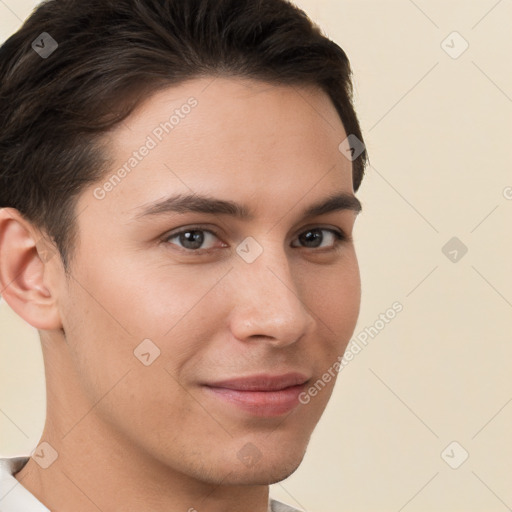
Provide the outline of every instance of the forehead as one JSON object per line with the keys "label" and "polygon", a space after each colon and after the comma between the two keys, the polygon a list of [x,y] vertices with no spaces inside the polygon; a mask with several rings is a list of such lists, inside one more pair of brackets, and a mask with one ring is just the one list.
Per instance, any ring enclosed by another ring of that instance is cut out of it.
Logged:
{"label": "forehead", "polygon": [[[252,114],[255,121],[260,128],[262,121],[266,120],[268,125],[285,120],[281,115],[285,114],[289,124],[293,124],[293,120],[306,116],[328,125],[332,129],[341,126],[341,121],[328,95],[317,86],[306,84],[299,85],[273,83],[260,80],[236,76],[206,76],[185,81],[181,84],[158,90],[140,104],[138,108],[116,133],[122,137],[123,128],[128,126],[132,129],[140,127],[146,130],[150,127],[144,122],[161,120],[167,112],[172,113],[173,108],[179,108],[191,97],[197,98],[199,108],[202,121],[214,121],[219,124],[224,118],[232,118],[258,107]],[[270,110],[275,117],[270,118],[267,114]],[[218,113],[224,114],[219,118]],[[261,110],[262,104],[266,108]],[[250,125],[243,126],[248,129]]]}
{"label": "forehead", "polygon": [[[110,170],[98,184],[106,193],[100,208],[116,205],[116,210],[126,215],[135,215],[136,207],[172,193],[205,193],[228,199],[237,198],[242,202],[251,198],[257,203],[263,198],[296,201],[309,194],[310,202],[337,189],[352,192],[352,164],[337,148],[347,136],[338,114],[328,95],[316,87],[279,85],[249,79],[218,77],[204,77],[158,91],[141,104],[134,113],[107,136],[107,147],[112,158]],[[95,202],[92,195],[93,186],[84,200]]]}
{"label": "forehead", "polygon": [[[327,94],[317,87],[273,84],[239,77],[206,77],[186,82],[178,86],[158,91],[140,105],[136,111],[111,134],[113,156],[124,156],[150,137],[160,146],[186,151],[192,145],[197,151],[193,154],[199,159],[203,154],[210,158],[212,151],[221,157],[221,152],[237,154],[256,160],[264,155],[258,154],[256,150],[271,147],[275,156],[281,156],[278,150],[281,146],[284,152],[293,147],[296,153],[308,156],[312,152],[325,152],[325,146],[330,145],[331,157],[339,157],[338,146],[345,134],[339,115]],[[241,151],[255,151],[244,155]],[[294,155],[286,154],[290,158]]]}

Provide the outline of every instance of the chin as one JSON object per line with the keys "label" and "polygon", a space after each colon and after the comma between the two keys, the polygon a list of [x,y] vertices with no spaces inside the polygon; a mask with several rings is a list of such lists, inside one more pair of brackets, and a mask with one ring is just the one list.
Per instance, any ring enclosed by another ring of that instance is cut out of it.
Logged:
{"label": "chin", "polygon": [[288,466],[284,466],[280,468],[274,468],[266,473],[265,477],[260,483],[261,485],[266,484],[268,485],[273,484],[280,482],[284,480],[290,476],[297,470],[300,465],[302,461],[302,456],[301,459]]}
{"label": "chin", "polygon": [[228,460],[224,459],[216,461],[212,459],[208,461],[203,460],[197,464],[182,466],[181,471],[198,480],[208,484],[219,485],[249,486],[270,485],[284,480],[294,473],[300,465],[305,455],[305,450],[300,451],[296,450],[292,453],[275,452],[272,458],[262,456],[257,462],[244,464],[237,458]]}
{"label": "chin", "polygon": [[283,481],[295,472],[300,465],[300,461],[291,466],[266,468],[239,470],[233,471],[223,478],[215,479],[210,483],[216,483],[226,485],[248,485],[252,486],[269,485]]}
{"label": "chin", "polygon": [[278,459],[265,461],[263,458],[253,465],[248,466],[237,464],[235,469],[232,467],[228,469],[228,475],[222,480],[224,484],[239,485],[268,485],[280,482],[286,479],[296,471],[300,465],[305,455],[305,450],[301,453],[288,454]]}

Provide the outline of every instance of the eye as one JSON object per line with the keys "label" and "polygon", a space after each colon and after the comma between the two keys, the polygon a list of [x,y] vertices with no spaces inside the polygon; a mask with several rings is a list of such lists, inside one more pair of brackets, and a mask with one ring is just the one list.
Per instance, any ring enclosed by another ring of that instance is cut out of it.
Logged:
{"label": "eye", "polygon": [[[190,252],[195,252],[208,251],[215,248],[215,238],[222,244],[219,248],[224,248],[228,245],[223,243],[213,231],[205,229],[201,227],[191,227],[168,235],[162,240],[173,245],[177,245],[181,249]],[[318,248],[323,249],[336,248],[336,246],[350,239],[341,231],[325,228],[315,227],[301,233],[297,239],[303,247],[314,249]],[[292,245],[292,247],[297,247],[297,245]],[[323,235],[327,232],[327,236]]]}
{"label": "eye", "polygon": [[199,249],[208,250],[213,247],[202,247],[205,242],[212,241],[212,239],[218,238],[216,234],[209,230],[204,229],[197,227],[192,228],[188,228],[165,237],[164,242],[172,243],[171,240],[176,239],[181,244],[181,248],[189,251],[198,252]]}
{"label": "eye", "polygon": [[[341,243],[348,241],[348,237],[342,232],[337,230],[317,227],[319,228],[315,228],[309,229],[299,235],[298,240],[308,248],[334,248]],[[332,243],[322,246],[322,242],[324,242],[326,238],[332,241]],[[329,236],[325,237],[321,232],[326,232]]]}

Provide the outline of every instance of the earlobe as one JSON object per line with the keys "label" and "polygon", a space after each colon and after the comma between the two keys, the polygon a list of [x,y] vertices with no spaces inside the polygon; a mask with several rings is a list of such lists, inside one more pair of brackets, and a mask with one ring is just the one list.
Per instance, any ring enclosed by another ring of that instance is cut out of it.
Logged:
{"label": "earlobe", "polygon": [[0,208],[0,290],[3,298],[18,315],[35,328],[45,330],[54,330],[62,327],[56,299],[50,285],[51,268],[56,251],[40,234],[15,208]]}

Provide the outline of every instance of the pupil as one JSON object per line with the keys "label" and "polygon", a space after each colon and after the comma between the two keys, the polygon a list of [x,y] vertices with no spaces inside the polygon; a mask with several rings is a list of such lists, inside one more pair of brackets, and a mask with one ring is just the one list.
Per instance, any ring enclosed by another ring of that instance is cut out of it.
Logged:
{"label": "pupil", "polygon": [[[182,238],[181,242],[186,248],[195,249],[200,248],[204,241],[204,236],[202,232],[196,230],[194,231],[189,231],[182,234]],[[192,246],[189,246],[191,242]]]}
{"label": "pupil", "polygon": [[321,240],[322,236],[320,231],[318,230],[310,230],[303,235],[303,240],[300,241],[302,242],[305,238],[306,243],[310,242],[311,240],[314,244],[313,247],[317,247],[321,244]]}

